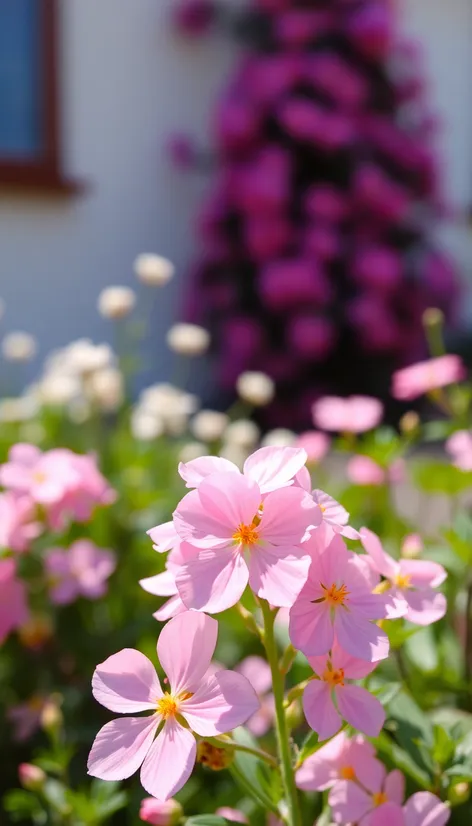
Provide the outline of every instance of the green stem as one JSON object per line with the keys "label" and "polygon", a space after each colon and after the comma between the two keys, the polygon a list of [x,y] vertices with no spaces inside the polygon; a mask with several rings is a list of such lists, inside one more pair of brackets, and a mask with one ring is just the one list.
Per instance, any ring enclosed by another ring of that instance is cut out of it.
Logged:
{"label": "green stem", "polygon": [[284,706],[284,678],[279,669],[278,655],[274,632],[274,624],[276,613],[272,611],[265,600],[261,599],[260,603],[264,622],[264,633],[263,640],[272,676],[274,703],[275,707],[277,746],[281,767],[282,778],[288,811],[287,820],[289,826],[301,826],[301,818],[298,795],[293,768],[289,733]]}

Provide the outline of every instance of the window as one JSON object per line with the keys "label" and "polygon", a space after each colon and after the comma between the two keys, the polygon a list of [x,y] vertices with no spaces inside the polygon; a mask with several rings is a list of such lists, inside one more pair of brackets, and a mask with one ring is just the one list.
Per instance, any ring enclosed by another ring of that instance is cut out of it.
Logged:
{"label": "window", "polygon": [[55,191],[67,191],[75,188],[72,183],[64,180],[61,167],[59,129],[57,59],[57,22],[58,0],[0,0],[0,187],[15,186]]}

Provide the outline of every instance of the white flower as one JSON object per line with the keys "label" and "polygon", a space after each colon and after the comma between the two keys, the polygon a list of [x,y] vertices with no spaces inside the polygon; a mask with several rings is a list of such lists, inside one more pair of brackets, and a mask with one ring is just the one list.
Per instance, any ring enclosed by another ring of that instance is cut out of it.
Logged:
{"label": "white flower", "polygon": [[149,286],[165,286],[172,278],[175,271],[174,265],[170,261],[163,257],[156,254],[149,253],[145,253],[138,256],[134,263],[134,271],[139,281]]}
{"label": "white flower", "polygon": [[180,462],[185,463],[204,456],[208,455],[208,448],[206,444],[195,441],[185,443],[180,452],[178,458]]}
{"label": "white flower", "polygon": [[250,450],[257,444],[260,437],[260,431],[257,425],[252,421],[248,419],[239,419],[229,424],[225,431],[224,438],[227,445],[231,445]]}
{"label": "white flower", "polygon": [[3,356],[5,360],[15,362],[27,362],[33,359],[37,351],[37,343],[35,338],[28,333],[20,331],[16,331],[6,335],[3,339],[1,347]]}
{"label": "white flower", "polygon": [[62,406],[81,396],[82,389],[80,380],[75,376],[66,374],[56,373],[48,373],[38,384],[36,390],[36,394],[40,402],[45,405],[53,405]]}
{"label": "white flower", "polygon": [[273,380],[268,376],[261,372],[244,372],[237,378],[236,387],[238,394],[242,400],[254,406],[265,406],[271,402],[275,394],[275,386]]}
{"label": "white flower", "polygon": [[97,304],[99,313],[105,318],[114,319],[120,319],[129,315],[132,311],[136,303],[136,295],[134,291],[128,287],[118,286],[112,286],[103,290],[99,295]]}
{"label": "white flower", "polygon": [[114,365],[116,361],[116,357],[111,347],[107,344],[96,345],[88,339],[79,339],[69,345],[61,351],[52,356],[58,361],[57,367],[63,372],[71,372],[76,374],[85,375]]}
{"label": "white flower", "polygon": [[296,440],[296,434],[291,430],[283,428],[280,428],[269,431],[262,440],[262,446],[285,447],[291,447]]}
{"label": "white flower", "polygon": [[195,416],[191,422],[190,427],[191,432],[196,439],[205,442],[212,442],[221,438],[229,421],[228,415],[220,412],[209,410],[202,410]]}
{"label": "white flower", "polygon": [[133,411],[131,415],[131,431],[134,437],[140,441],[153,441],[163,434],[164,430],[163,422],[157,416],[147,412],[138,406]]}
{"label": "white flower", "polygon": [[124,381],[122,373],[119,369],[110,367],[96,372],[92,374],[86,388],[90,394],[92,400],[105,412],[114,412],[120,407],[124,400]]}
{"label": "white flower", "polygon": [[174,352],[178,354],[190,357],[194,357],[202,355],[207,351],[210,344],[210,336],[207,330],[197,325],[184,323],[179,323],[172,326],[168,332],[166,338],[167,346]]}

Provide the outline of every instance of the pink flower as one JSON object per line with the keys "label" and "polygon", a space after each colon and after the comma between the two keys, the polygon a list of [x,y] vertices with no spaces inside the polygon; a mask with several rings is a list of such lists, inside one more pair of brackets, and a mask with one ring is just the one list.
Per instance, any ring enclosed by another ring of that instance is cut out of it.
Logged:
{"label": "pink flower", "polygon": [[287,337],[293,351],[301,358],[312,362],[317,361],[323,361],[333,349],[337,338],[337,334],[334,325],[327,319],[306,314],[301,314],[294,317],[288,324]]}
{"label": "pink flower", "polygon": [[183,814],[181,804],[172,798],[162,801],[152,797],[142,799],[139,814],[141,820],[154,826],[172,826],[180,820]]}
{"label": "pink flower", "polygon": [[378,486],[384,484],[386,480],[386,474],[383,468],[368,456],[358,455],[351,458],[348,463],[346,470],[349,480],[354,484],[361,486]]}
{"label": "pink flower", "polygon": [[[141,767],[141,783],[148,793],[160,800],[169,800],[185,783],[191,774],[196,758],[196,742],[192,731],[203,737],[211,737],[228,732],[241,725],[256,711],[258,703],[254,690],[243,676],[230,671],[220,671],[212,675],[207,674],[217,641],[218,625],[215,620],[203,614],[187,612],[170,620],[160,634],[157,646],[159,660],[168,677],[169,690],[164,693],[152,663],[141,653],[133,649],[125,649],[109,658],[96,669],[92,682],[94,698],[108,709],[126,714],[149,710],[153,713],[145,717],[127,717],[113,720],[102,728],[96,737],[89,756],[88,771],[93,776],[110,781],[127,779]],[[179,722],[178,717],[183,717],[189,728]]]}
{"label": "pink flower", "polygon": [[451,457],[453,461],[454,466],[465,472],[472,472],[472,435],[471,431],[461,430],[455,432],[446,442],[445,448]]}
{"label": "pink flower", "polygon": [[307,460],[308,464],[319,464],[327,454],[330,448],[331,442],[330,438],[324,433],[313,430],[302,433],[298,438],[294,447],[304,449],[307,455]]}
{"label": "pink flower", "polygon": [[385,767],[379,761],[375,761],[368,776],[363,777],[362,786],[351,780],[341,780],[331,789],[328,800],[337,823],[357,823],[361,826],[372,826],[372,817],[375,811],[378,824],[385,826],[385,822],[381,817],[385,811],[396,814],[397,818],[396,823],[401,823],[403,814],[402,809],[405,783],[403,774],[398,770],[393,770],[387,776]]}
{"label": "pink flower", "polygon": [[323,791],[334,786],[338,780],[357,780],[364,786],[363,777],[369,777],[376,769],[375,748],[361,736],[357,735],[350,740],[345,733],[341,732],[306,760],[296,774],[296,782],[298,787],[304,790],[310,790]]}
{"label": "pink flower", "polygon": [[20,743],[28,740],[36,732],[40,725],[42,712],[47,702],[47,698],[39,695],[33,695],[29,700],[10,707],[7,711],[7,718],[13,726],[13,740]]}
{"label": "pink flower", "polygon": [[402,542],[401,549],[401,556],[407,558],[414,558],[420,555],[424,548],[423,540],[419,534],[410,534],[405,536]]}
{"label": "pink flower", "polygon": [[[307,460],[307,455],[304,449],[288,447],[269,447],[261,448],[250,455],[243,465],[243,473],[246,478],[257,483],[263,495],[280,488],[292,485],[297,474],[303,467]],[[198,488],[202,480],[214,473],[232,473],[241,474],[239,468],[231,461],[221,457],[208,456],[193,460],[185,464],[180,463],[178,469],[188,488]]]}
{"label": "pink flower", "polygon": [[151,538],[153,542],[153,548],[159,553],[164,553],[175,548],[180,544],[180,540],[175,528],[173,521],[172,521],[153,527],[147,533]]}
{"label": "pink flower", "polygon": [[232,822],[247,824],[249,823],[248,819],[244,813],[239,810],[229,807],[224,806],[219,808],[214,813]]}
{"label": "pink flower", "polygon": [[[184,560],[180,551],[180,543],[178,543],[168,556],[166,562],[166,570],[160,574],[140,580],[139,584],[148,593],[161,597],[170,597],[153,615],[156,620],[163,622],[187,610],[181,599],[175,582],[175,578],[181,564]],[[151,533],[155,533],[156,529],[152,529]]]}
{"label": "pink flower", "polygon": [[352,272],[355,281],[362,287],[370,288],[390,294],[396,290],[401,282],[403,271],[403,261],[397,252],[387,247],[368,245],[358,250],[354,258]]}
{"label": "pink flower", "polygon": [[306,214],[317,221],[338,222],[342,221],[348,213],[346,194],[327,184],[312,185],[307,191],[305,207]]}
{"label": "pink flower", "polygon": [[249,730],[254,736],[259,737],[263,736],[271,727],[274,717],[274,702],[272,694],[268,694],[269,690],[272,686],[272,680],[270,668],[267,662],[262,658],[258,656],[249,656],[238,665],[235,670],[243,675],[250,683],[253,687],[258,697],[260,703],[260,707],[251,718],[247,721],[246,725]]}
{"label": "pink flower", "polygon": [[[431,793],[424,791],[412,795],[407,801],[403,809],[404,815],[404,826],[444,826],[449,820],[451,815],[450,808]],[[378,816],[371,826],[381,826]],[[389,824],[385,822],[385,826],[397,826],[392,822]],[[403,826],[402,822],[399,826]]]}
{"label": "pink flower", "polygon": [[388,656],[388,639],[385,633],[371,621],[386,617],[386,602],[384,597],[371,593],[371,585],[356,554],[347,551],[345,544],[339,535],[334,535],[331,539],[319,529],[307,543],[312,555],[312,560],[307,581],[291,609],[289,631],[292,644],[307,656],[320,656],[328,653],[335,641],[351,656],[370,662],[376,662]]}
{"label": "pink flower", "polygon": [[173,12],[175,28],[183,34],[192,37],[200,36],[206,33],[212,25],[215,15],[215,8],[212,0],[180,0],[175,5]]}
{"label": "pink flower", "polygon": [[331,295],[331,287],[324,271],[311,257],[275,260],[263,267],[260,272],[258,289],[262,299],[269,309],[275,312],[286,312],[288,309],[302,307],[308,303],[321,307],[325,306]]}
{"label": "pink flower", "polygon": [[435,390],[463,380],[466,375],[466,369],[460,357],[455,355],[446,355],[427,360],[396,371],[393,375],[391,392],[395,399],[408,401]]}
{"label": "pink flower", "polygon": [[17,629],[27,621],[29,617],[26,595],[26,589],[24,583],[16,576],[16,561],[11,558],[4,558],[0,560],[0,644],[2,644],[11,632]]}
{"label": "pink flower", "polygon": [[81,596],[93,600],[101,597],[107,592],[107,581],[115,569],[116,565],[115,555],[111,550],[99,548],[88,540],[82,539],[73,543],[67,551],[57,548],[50,549],[45,558],[45,566],[50,586],[50,595],[53,602],[60,605],[71,603]]}
{"label": "pink flower", "polygon": [[[213,612],[223,611],[235,604],[240,598],[248,582],[257,595],[278,606],[290,606],[304,583],[309,562],[308,554],[302,545],[316,516],[316,508],[311,496],[301,488],[293,486],[271,491],[264,497],[258,484],[246,475],[229,472],[211,474],[202,481],[197,489],[187,494],[174,512],[174,524],[184,544],[181,549],[186,561],[177,575],[176,582],[181,597],[186,607]],[[194,547],[200,549],[196,557],[193,551]],[[269,486],[273,488],[273,481],[269,476]]]}
{"label": "pink flower", "polygon": [[317,732],[320,741],[328,739],[338,732],[344,719],[356,729],[371,737],[377,737],[385,721],[385,713],[381,703],[364,688],[359,686],[346,684],[347,680],[361,680],[374,670],[375,664],[354,658],[343,651],[335,642],[330,652],[322,656],[309,658],[309,663],[320,679],[309,682],[305,689],[303,697],[303,706],[306,719],[311,728]]}
{"label": "pink flower", "polygon": [[419,625],[428,625],[441,619],[446,611],[446,600],[443,594],[433,590],[446,580],[447,574],[443,567],[437,563],[423,560],[407,559],[395,560],[384,551],[378,537],[372,532],[366,528],[362,528],[360,534],[362,543],[370,558],[370,563],[375,571],[385,577],[390,586],[389,594],[397,610],[390,613],[388,617],[403,616],[409,621]]}
{"label": "pink flower", "polygon": [[314,501],[321,511],[321,523],[328,527],[336,534],[340,534],[346,537],[354,540],[359,538],[358,532],[347,524],[349,519],[349,514],[341,504],[328,494],[321,490],[314,490],[312,494]]}
{"label": "pink flower", "polygon": [[364,396],[353,396],[345,398],[328,396],[318,400],[313,406],[312,410],[314,422],[320,429],[334,432],[361,433],[375,428],[381,421],[383,414],[383,404],[377,399]]}
{"label": "pink flower", "polygon": [[36,507],[33,501],[27,495],[16,495],[10,492],[0,493],[0,547],[19,552],[27,551],[32,541],[40,535],[42,529],[40,523],[35,520],[36,514]]}

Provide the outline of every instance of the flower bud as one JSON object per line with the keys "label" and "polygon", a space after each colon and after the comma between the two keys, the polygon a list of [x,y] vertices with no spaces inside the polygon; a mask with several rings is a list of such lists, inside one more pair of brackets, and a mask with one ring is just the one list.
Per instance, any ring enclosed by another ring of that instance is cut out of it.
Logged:
{"label": "flower bud", "polygon": [[26,789],[30,791],[40,791],[46,780],[46,774],[41,768],[33,764],[27,763],[21,763],[18,767],[18,774],[21,785]]}
{"label": "flower bud", "polygon": [[52,734],[56,733],[63,726],[63,716],[58,703],[51,698],[44,704],[41,714],[41,726],[47,733]]}
{"label": "flower bud", "polygon": [[215,814],[231,822],[247,824],[249,823],[248,819],[244,813],[237,809],[232,808],[230,807],[224,806],[218,808],[215,812]]}
{"label": "flower bud", "polygon": [[105,289],[99,294],[98,301],[98,311],[103,317],[115,320],[124,318],[130,314],[134,308],[136,301],[136,296],[133,290],[127,287],[113,286]]}
{"label": "flower bud", "polygon": [[438,308],[428,308],[424,311],[422,319],[424,326],[429,328],[434,327],[441,327],[444,322],[444,313]]}
{"label": "flower bud", "polygon": [[168,332],[166,337],[166,341],[169,349],[178,354],[189,357],[201,356],[207,351],[210,344],[210,336],[207,330],[197,325],[184,323],[179,323],[172,326]]}
{"label": "flower bud", "polygon": [[251,372],[247,371],[239,376],[236,383],[236,387],[238,394],[242,400],[256,407],[264,406],[270,403],[274,397],[275,393],[275,386],[273,380],[268,376],[261,372]]}
{"label": "flower bud", "polygon": [[147,797],[142,800],[139,815],[141,820],[154,826],[173,826],[179,821],[183,814],[182,806],[175,800],[171,798],[165,801],[161,801],[151,797]]}
{"label": "flower bud", "polygon": [[400,420],[399,425],[401,433],[405,435],[414,435],[418,429],[420,425],[420,419],[418,415],[415,411],[409,411],[404,414]]}
{"label": "flower bud", "polygon": [[170,261],[163,257],[156,254],[148,253],[143,253],[137,257],[134,263],[134,270],[137,278],[140,282],[149,286],[154,286],[158,287],[165,286],[173,277],[175,270],[174,266]]}
{"label": "flower bud", "polygon": [[3,358],[7,361],[18,362],[26,362],[30,361],[35,357],[37,350],[37,343],[35,338],[31,334],[24,332],[18,331],[7,334],[3,340],[1,346]]}
{"label": "flower bud", "polygon": [[197,762],[205,766],[214,771],[220,771],[229,767],[233,761],[234,757],[234,748],[219,748],[205,740],[201,740],[198,744],[197,751]]}
{"label": "flower bud", "polygon": [[469,799],[470,795],[470,784],[464,781],[462,781],[453,785],[449,789],[448,796],[449,800],[453,806],[456,806],[465,803]]}

